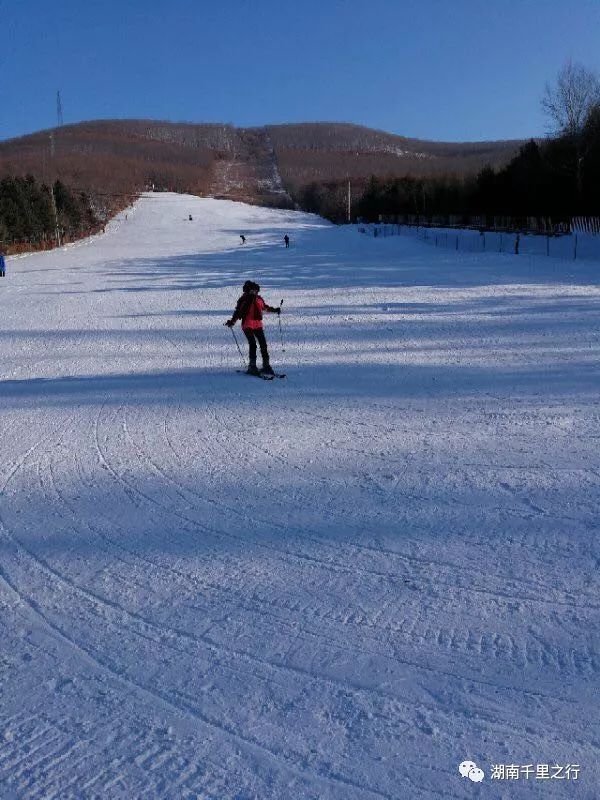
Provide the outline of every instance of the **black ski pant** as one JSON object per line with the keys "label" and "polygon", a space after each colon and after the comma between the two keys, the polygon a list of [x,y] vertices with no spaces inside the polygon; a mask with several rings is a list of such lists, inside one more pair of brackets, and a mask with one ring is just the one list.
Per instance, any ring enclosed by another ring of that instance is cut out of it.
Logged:
{"label": "black ski pant", "polygon": [[269,357],[266,340],[263,329],[257,329],[243,328],[243,331],[249,343],[249,358],[251,363],[255,363],[257,355],[257,342],[258,342],[260,349],[263,362],[263,365],[269,365]]}

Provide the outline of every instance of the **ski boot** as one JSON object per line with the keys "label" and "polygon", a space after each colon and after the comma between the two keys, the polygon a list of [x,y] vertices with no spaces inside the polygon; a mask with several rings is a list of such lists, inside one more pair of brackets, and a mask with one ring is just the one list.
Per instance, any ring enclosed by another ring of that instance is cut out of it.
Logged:
{"label": "ski boot", "polygon": [[247,370],[246,369],[247,374],[254,375],[259,375],[261,374],[257,367],[256,360],[254,359],[255,360],[250,360]]}
{"label": "ski boot", "polygon": [[268,361],[265,361],[260,371],[260,375],[274,376],[275,374],[274,370],[273,370]]}

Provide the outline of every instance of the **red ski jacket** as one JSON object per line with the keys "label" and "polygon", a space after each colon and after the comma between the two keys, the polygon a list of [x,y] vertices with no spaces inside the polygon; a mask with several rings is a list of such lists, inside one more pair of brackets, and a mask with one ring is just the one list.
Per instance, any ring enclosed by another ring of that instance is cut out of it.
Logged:
{"label": "red ski jacket", "polygon": [[238,299],[232,319],[234,322],[240,319],[242,328],[257,330],[263,327],[262,319],[264,311],[276,313],[277,309],[267,305],[259,295],[244,294]]}

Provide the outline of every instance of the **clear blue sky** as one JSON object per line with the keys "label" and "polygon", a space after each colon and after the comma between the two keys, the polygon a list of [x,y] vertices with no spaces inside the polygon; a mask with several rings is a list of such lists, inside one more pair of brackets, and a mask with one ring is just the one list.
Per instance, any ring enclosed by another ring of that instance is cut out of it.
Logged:
{"label": "clear blue sky", "polygon": [[200,0],[0,0],[0,17],[3,45],[0,54],[0,140],[55,125],[55,90],[61,89],[65,123],[98,118],[148,118],[196,121],[221,121],[243,126],[282,122],[325,120],[354,122],[409,136],[456,141],[543,135],[545,125],[538,103],[544,87],[569,57],[600,73],[600,0],[451,0],[234,0],[215,2]]}

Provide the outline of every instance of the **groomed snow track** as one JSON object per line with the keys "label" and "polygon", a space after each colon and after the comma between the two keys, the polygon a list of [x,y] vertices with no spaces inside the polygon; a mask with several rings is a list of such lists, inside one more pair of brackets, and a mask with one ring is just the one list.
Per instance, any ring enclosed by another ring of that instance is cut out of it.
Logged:
{"label": "groomed snow track", "polygon": [[[10,259],[0,295],[3,310],[0,399],[0,799],[52,800],[209,798],[215,800],[356,798],[597,797],[599,753],[598,692],[600,683],[598,566],[600,289],[596,266],[541,259],[442,253],[406,239],[372,240],[304,214],[167,194],[145,196],[94,239],[50,253]],[[285,354],[271,319],[266,322],[274,364],[288,373],[287,381],[243,381],[234,373],[240,362],[230,333],[223,325],[246,278],[259,280],[267,303],[284,302]],[[491,764],[580,764],[578,781],[492,781]],[[487,774],[481,788],[458,775],[458,763],[473,759]]]}

